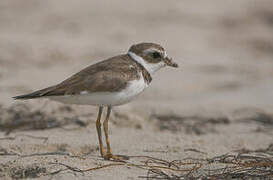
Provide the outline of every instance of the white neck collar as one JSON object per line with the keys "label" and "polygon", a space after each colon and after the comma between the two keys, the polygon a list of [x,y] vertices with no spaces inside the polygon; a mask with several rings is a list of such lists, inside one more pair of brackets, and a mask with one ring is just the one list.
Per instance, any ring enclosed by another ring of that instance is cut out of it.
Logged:
{"label": "white neck collar", "polygon": [[130,51],[129,50],[128,54],[132,59],[140,64],[151,74],[153,74],[160,69],[165,66],[165,63],[163,61],[158,63],[152,64],[154,63],[147,63],[142,57],[137,55],[134,53]]}

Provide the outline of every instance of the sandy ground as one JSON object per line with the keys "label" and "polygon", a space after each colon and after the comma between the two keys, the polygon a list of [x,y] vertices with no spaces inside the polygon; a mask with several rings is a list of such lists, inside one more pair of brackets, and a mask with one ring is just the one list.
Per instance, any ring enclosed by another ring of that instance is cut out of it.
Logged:
{"label": "sandy ground", "polygon": [[[238,155],[238,152],[258,152],[273,151],[273,43],[273,1],[262,0],[212,1],[169,1],[157,0],[147,1],[143,0],[133,1],[118,0],[114,1],[55,1],[51,0],[45,1],[29,0],[19,1],[1,0],[0,5],[0,149],[0,179],[24,178],[55,179],[138,179],[168,177],[183,179],[186,171],[177,171],[161,168],[154,170],[151,164],[162,167],[162,162],[151,157],[167,161],[203,158],[207,159],[226,154]],[[68,106],[46,100],[35,100],[20,102],[12,101],[12,96],[26,93],[55,84],[90,64],[114,55],[126,52],[131,44],[144,41],[160,43],[168,50],[168,54],[181,65],[179,69],[167,68],[156,74],[150,87],[135,101],[129,104],[115,108],[110,121],[110,139],[113,153],[129,156],[129,160],[124,163],[85,172],[79,171],[113,163],[102,159],[99,155],[95,123],[97,108],[86,106]],[[224,161],[212,165],[210,161],[188,176],[194,178],[208,175],[208,169],[219,168]],[[185,163],[180,168],[191,169]],[[186,161],[192,166],[196,167],[193,161]],[[160,174],[159,169],[168,175]],[[269,159],[273,161],[272,154]]]}

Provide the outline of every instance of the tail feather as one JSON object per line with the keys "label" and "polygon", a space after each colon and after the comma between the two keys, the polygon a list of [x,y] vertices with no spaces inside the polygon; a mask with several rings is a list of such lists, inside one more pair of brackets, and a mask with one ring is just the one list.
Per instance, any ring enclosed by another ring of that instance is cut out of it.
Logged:
{"label": "tail feather", "polygon": [[13,97],[13,99],[18,100],[23,100],[32,99],[39,98],[47,96],[51,96],[60,95],[60,92],[58,91],[53,91],[56,90],[56,86],[54,86],[40,90],[27,94],[17,96]]}
{"label": "tail feather", "polygon": [[13,97],[12,98],[16,100],[23,100],[26,99],[24,100],[31,99],[42,97],[39,93],[37,93],[33,92],[35,93],[26,94]]}

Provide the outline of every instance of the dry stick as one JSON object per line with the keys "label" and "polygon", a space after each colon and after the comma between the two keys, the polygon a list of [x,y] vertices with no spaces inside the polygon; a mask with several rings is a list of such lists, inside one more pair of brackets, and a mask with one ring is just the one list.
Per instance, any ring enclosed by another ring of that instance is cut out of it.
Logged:
{"label": "dry stick", "polygon": [[[130,158],[136,157],[147,158],[147,161],[140,161],[144,164],[138,164],[125,162],[113,163],[108,164],[96,167],[83,170],[76,168],[71,167],[67,165],[59,163],[54,163],[60,165],[67,167],[70,170],[77,172],[86,172],[113,166],[119,166],[123,165],[128,166],[140,168],[148,171],[146,178],[152,179],[155,178],[157,179],[162,178],[173,178],[180,179],[186,177],[188,177],[194,172],[201,168],[204,164],[219,163],[229,164],[234,166],[222,168],[213,170],[205,169],[210,173],[206,176],[215,179],[223,179],[227,177],[233,176],[238,178],[243,176],[250,177],[264,177],[268,176],[273,177],[273,170],[264,170],[260,168],[272,167],[273,163],[272,161],[262,157],[250,156],[243,155],[238,156],[225,154],[225,155],[220,156],[205,160],[203,159],[194,159],[195,163],[187,163],[179,160],[169,161],[164,160],[147,156],[133,156]],[[161,170],[167,170],[175,172],[189,172],[186,174],[178,176],[174,174],[170,176]],[[194,168],[184,169],[179,169],[184,165],[194,165]],[[257,161],[255,162],[247,162],[241,163],[246,160]],[[223,171],[220,173],[216,173],[220,171],[219,170]],[[143,178],[143,175],[138,177]]]}
{"label": "dry stick", "polygon": [[[204,164],[196,164],[194,168],[193,166],[193,169],[189,171],[190,172],[186,175],[188,176],[194,172],[195,171],[199,170],[203,165]],[[199,165],[199,166],[198,167],[198,165]]]}
{"label": "dry stick", "polygon": [[161,166],[149,166],[145,165],[133,164],[127,164],[128,166],[143,167],[145,169],[149,169],[147,170],[152,169],[158,169],[156,168],[161,169],[165,169],[178,172],[185,172],[193,170],[191,169],[177,169]]}
{"label": "dry stick", "polygon": [[84,172],[91,171],[104,168],[108,167],[113,166],[125,165],[125,163],[110,163],[112,164],[108,164],[96,167],[87,169],[85,170],[81,170]]}
{"label": "dry stick", "polygon": [[[111,163],[106,165],[98,166],[96,167],[83,170],[82,170],[78,168],[72,167],[62,163],[50,163],[48,164],[60,165],[64,166],[68,169],[76,172],[86,172],[95,170],[104,168],[112,166],[116,166],[123,165],[126,163]],[[55,174],[61,172],[59,169],[57,172],[54,172]]]}
{"label": "dry stick", "polygon": [[[175,161],[171,161],[171,162],[157,158],[152,157],[148,156],[129,156],[133,158],[136,157],[148,158],[148,160],[143,163],[146,165],[137,165],[139,166],[151,168],[159,168],[166,169],[174,171],[180,171],[184,172],[186,171],[190,171],[193,169],[179,169],[179,167],[172,162],[176,162]],[[157,162],[157,163],[165,165],[169,165],[167,167],[161,166],[153,166],[149,165],[149,161],[154,161],[152,162],[160,161],[162,162]],[[201,164],[199,163],[184,163],[181,165],[197,165],[201,166]],[[171,168],[171,165],[173,165],[178,169]],[[136,164],[131,164],[134,165]]]}
{"label": "dry stick", "polygon": [[148,161],[144,161],[145,165],[148,166],[150,165],[148,164],[160,164],[165,165],[169,167],[170,167],[170,166],[169,162],[159,162],[155,160],[151,159],[146,160]]}
{"label": "dry stick", "polygon": [[[230,163],[222,160],[227,158],[225,157],[214,161],[228,164],[227,163],[235,165],[228,170],[228,166],[221,174],[213,174],[212,177],[219,177],[228,176],[241,177],[242,175],[246,177],[256,177],[273,176],[273,171],[271,170],[264,170],[264,168],[273,167],[273,162],[269,159],[271,158],[263,157],[246,155],[242,155],[240,154],[236,156],[232,156],[233,159],[230,160]],[[241,162],[243,161],[249,161],[247,162]],[[215,171],[216,171],[220,169],[216,169]],[[227,157],[231,157],[230,155]]]}
{"label": "dry stick", "polygon": [[161,164],[170,164],[170,162],[162,159],[156,158],[149,156],[128,156],[131,158],[147,158],[149,159],[143,162],[146,164],[148,164],[148,161],[150,160],[153,161],[151,160],[156,161],[161,161]]}
{"label": "dry stick", "polygon": [[[200,163],[186,163],[179,160],[174,160],[170,162],[164,160],[160,160],[166,162],[167,165],[168,163],[168,167],[172,167],[173,166],[177,168],[177,169],[181,168],[178,166],[187,165],[193,165],[198,166],[198,164],[201,168],[202,164]],[[148,159],[145,164],[148,165],[149,160],[153,160],[153,163],[158,163],[154,160],[155,158],[152,159]],[[166,164],[163,163],[159,163],[164,165]],[[151,156],[150,158],[152,158]]]}
{"label": "dry stick", "polygon": [[[160,169],[163,169],[178,172],[190,172],[185,175],[188,176],[194,172],[202,167],[204,165],[200,161],[205,161],[199,158],[199,163],[186,163],[177,160],[169,162],[165,160],[160,159],[147,156],[133,156],[136,157],[140,157],[149,158],[145,161],[141,161],[145,164],[137,164],[124,162],[120,163],[113,163],[83,170],[76,168],[71,167],[63,164],[62,165],[73,171],[80,172],[84,172],[91,171],[108,167],[112,166],[123,165],[131,166],[139,168],[148,170],[147,179],[151,173],[157,174],[150,178],[159,178],[160,176],[163,178],[170,177]],[[272,162],[261,162],[243,163],[239,162],[244,159],[248,160],[252,158],[252,159],[257,160],[266,160],[260,157],[246,156],[223,155],[221,156],[215,157],[211,159],[207,159],[208,164],[216,162],[236,165],[232,167],[224,167],[222,173],[213,174],[215,171],[219,171],[221,169],[211,170],[207,170],[210,172],[208,176],[212,178],[219,178],[226,177],[232,175],[239,177],[243,174],[249,176],[254,177],[258,176],[256,171],[256,174],[247,173],[247,171],[255,170],[259,172],[261,171],[256,167],[267,167],[272,166]],[[179,165],[196,165],[190,169],[180,169]],[[271,176],[272,172],[267,170],[267,172],[263,171],[264,174]],[[152,165],[149,164],[159,164],[164,166]],[[183,175],[181,176],[171,175],[177,177],[183,177]],[[234,158],[227,161],[226,159],[228,158]],[[198,159],[193,159],[197,161]],[[176,168],[171,168],[173,166]],[[245,167],[250,167],[250,169]],[[232,168],[229,170],[227,169]]]}
{"label": "dry stick", "polygon": [[[135,167],[147,170],[162,171],[159,169],[164,169],[179,172],[186,172],[194,170],[192,169],[177,169],[171,168],[167,166],[163,166],[149,165],[147,163],[141,164],[128,163],[124,161],[125,162],[113,163],[108,164],[100,166],[99,166],[92,168],[81,170],[82,169],[72,167],[62,163],[51,163],[49,164],[61,165],[66,167],[70,170],[77,172],[86,172],[95,170],[109,167],[114,166],[126,165],[127,166]],[[161,159],[154,158],[152,158],[163,162],[167,162],[167,164],[171,164],[169,162]],[[146,155],[145,157],[147,157]],[[150,156],[149,158],[151,158]]]}
{"label": "dry stick", "polygon": [[54,175],[55,175],[63,171],[67,170],[71,170],[72,172],[76,172],[83,173],[83,171],[78,168],[75,168],[62,163],[48,163],[50,164],[61,165],[67,168],[65,169],[60,169],[56,171],[50,173],[48,174],[52,175],[50,179],[52,179]]}

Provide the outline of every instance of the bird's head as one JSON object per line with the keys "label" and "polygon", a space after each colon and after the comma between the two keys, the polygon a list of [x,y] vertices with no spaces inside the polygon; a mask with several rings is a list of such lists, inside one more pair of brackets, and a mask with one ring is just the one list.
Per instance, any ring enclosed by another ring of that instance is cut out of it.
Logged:
{"label": "bird's head", "polygon": [[172,58],[168,57],[167,53],[163,47],[157,44],[153,43],[140,43],[131,46],[128,52],[128,55],[133,59],[139,63],[151,74],[152,74],[160,69],[165,66],[178,67],[178,64],[173,61]]}

